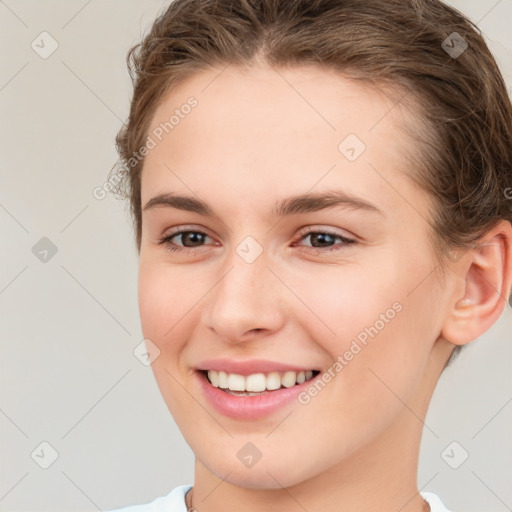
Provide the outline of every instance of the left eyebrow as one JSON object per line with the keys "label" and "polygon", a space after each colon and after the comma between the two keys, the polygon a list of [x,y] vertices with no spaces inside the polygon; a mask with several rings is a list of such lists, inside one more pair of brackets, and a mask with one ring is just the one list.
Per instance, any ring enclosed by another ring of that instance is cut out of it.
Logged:
{"label": "left eyebrow", "polygon": [[[272,212],[273,216],[283,217],[286,216],[315,212],[337,206],[343,206],[349,208],[380,214],[385,218],[385,214],[375,205],[369,202],[364,199],[342,191],[331,191],[324,193],[308,193],[289,197],[277,202]],[[158,195],[150,199],[143,208],[143,212],[158,206],[169,207],[196,213],[203,216],[218,217],[208,204],[194,197],[167,193]]]}
{"label": "left eyebrow", "polygon": [[313,194],[309,193],[290,197],[280,201],[277,203],[274,215],[280,216],[280,217],[289,215],[306,213],[319,211],[337,206],[341,206],[380,214],[385,217],[384,213],[375,205],[360,197],[341,191],[329,191],[331,192]]}

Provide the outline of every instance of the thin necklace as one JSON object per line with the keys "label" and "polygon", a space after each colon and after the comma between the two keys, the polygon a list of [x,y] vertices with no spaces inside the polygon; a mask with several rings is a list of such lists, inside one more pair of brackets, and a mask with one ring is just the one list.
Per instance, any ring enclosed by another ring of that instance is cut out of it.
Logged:
{"label": "thin necklace", "polygon": [[[193,488],[192,488],[186,493],[185,498],[185,499],[187,510],[187,512],[200,512],[192,506],[192,494]],[[431,508],[429,503],[425,500],[423,498],[424,504],[424,506],[427,505],[427,512],[431,512]],[[187,505],[187,500],[189,501],[189,505]]]}

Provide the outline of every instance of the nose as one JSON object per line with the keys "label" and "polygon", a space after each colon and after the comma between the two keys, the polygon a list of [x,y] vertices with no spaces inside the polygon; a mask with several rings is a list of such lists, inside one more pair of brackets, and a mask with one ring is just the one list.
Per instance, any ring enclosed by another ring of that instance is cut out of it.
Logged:
{"label": "nose", "polygon": [[236,343],[248,341],[256,336],[265,336],[280,329],[284,323],[286,316],[285,310],[286,300],[283,294],[284,287],[273,271],[268,268],[269,263],[265,255],[265,250],[255,261],[248,263],[234,251],[219,274],[221,277],[211,292],[202,313],[205,325],[219,337],[225,341]]}

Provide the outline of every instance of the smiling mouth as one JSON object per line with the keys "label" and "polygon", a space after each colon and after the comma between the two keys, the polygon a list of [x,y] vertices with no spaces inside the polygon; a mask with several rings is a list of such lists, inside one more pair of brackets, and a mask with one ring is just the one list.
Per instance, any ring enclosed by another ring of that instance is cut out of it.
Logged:
{"label": "smiling mouth", "polygon": [[317,376],[321,371],[317,370],[277,372],[259,373],[248,375],[243,375],[211,370],[199,370],[210,384],[222,391],[232,395],[241,396],[254,396],[302,384],[311,380]]}

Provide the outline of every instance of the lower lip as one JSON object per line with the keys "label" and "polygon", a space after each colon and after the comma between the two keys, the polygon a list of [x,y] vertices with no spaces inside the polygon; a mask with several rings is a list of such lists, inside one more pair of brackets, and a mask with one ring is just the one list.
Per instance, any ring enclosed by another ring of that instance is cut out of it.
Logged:
{"label": "lower lip", "polygon": [[306,390],[318,377],[321,377],[321,373],[304,383],[295,385],[289,388],[284,388],[252,396],[238,396],[227,393],[212,385],[208,380],[204,373],[197,371],[201,387],[206,398],[217,411],[226,416],[238,419],[254,420],[269,415],[295,399],[301,392]]}

